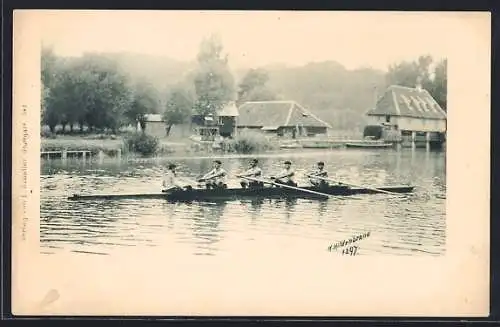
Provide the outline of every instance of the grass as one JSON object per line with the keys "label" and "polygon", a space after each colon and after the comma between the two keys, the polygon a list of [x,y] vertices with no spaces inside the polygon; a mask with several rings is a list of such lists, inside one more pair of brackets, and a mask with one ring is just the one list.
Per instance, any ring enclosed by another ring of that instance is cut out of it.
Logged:
{"label": "grass", "polygon": [[123,138],[109,139],[87,139],[80,136],[68,136],[59,136],[55,138],[42,138],[41,143],[41,150],[44,151],[76,150],[89,150],[96,153],[101,150],[105,152],[115,151],[123,147]]}
{"label": "grass", "polygon": [[[66,150],[73,151],[82,150],[91,151],[94,155],[102,151],[106,154],[113,155],[119,150],[121,150],[123,154],[129,154],[125,145],[124,136],[120,136],[104,138],[95,135],[91,136],[58,135],[55,137],[41,139],[41,151],[59,151]],[[158,154],[166,154],[186,152],[187,144],[182,142],[170,142],[167,140],[162,139],[158,147]]]}
{"label": "grass", "polygon": [[[49,137],[42,137],[41,142],[41,151],[60,151],[65,150],[72,151],[85,150],[97,155],[101,150],[104,154],[114,156],[119,149],[124,156],[136,156],[132,153],[129,153],[125,144],[125,137],[130,134],[126,132],[118,135],[95,134],[79,135],[70,135],[64,134],[52,135]],[[226,152],[241,153],[256,153],[279,149],[279,144],[288,140],[271,139],[259,133],[245,130],[241,132],[234,140],[228,140]],[[210,146],[205,147],[194,144],[187,138],[183,139],[175,139],[175,143],[170,139],[161,138],[158,148],[157,155],[162,156],[174,154],[190,156],[213,152]],[[299,140],[305,143],[319,146],[319,145],[335,143],[349,138],[360,139],[360,135],[353,131],[341,132],[343,131],[336,131],[328,137],[307,138]]]}
{"label": "grass", "polygon": [[225,147],[227,152],[233,152],[246,154],[247,153],[264,152],[270,150],[274,150],[277,144],[261,133],[249,130],[243,130],[233,139],[226,142]]}

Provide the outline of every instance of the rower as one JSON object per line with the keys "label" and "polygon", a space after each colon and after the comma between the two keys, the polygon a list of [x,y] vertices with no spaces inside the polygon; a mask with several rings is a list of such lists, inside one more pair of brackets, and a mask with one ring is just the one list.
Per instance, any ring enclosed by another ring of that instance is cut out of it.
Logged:
{"label": "rower", "polygon": [[275,181],[275,183],[279,184],[283,184],[296,187],[298,185],[292,179],[295,173],[291,167],[291,162],[289,161],[285,161],[283,170],[276,176],[271,177],[271,179]]}
{"label": "rower", "polygon": [[[307,175],[311,178],[309,180],[311,184],[317,187],[326,187],[328,186],[328,182],[324,179],[322,178],[327,178],[328,174],[326,170],[324,170],[324,162],[321,161],[317,163],[317,168]],[[315,177],[323,177],[321,178],[313,178]]]}
{"label": "rower", "polygon": [[213,169],[206,174],[197,181],[200,182],[205,182],[207,189],[227,188],[226,180],[226,171],[222,168],[222,164],[220,160],[215,160],[213,164]]}
{"label": "rower", "polygon": [[[237,175],[237,177],[248,177],[257,178],[261,177],[262,173],[262,171],[260,167],[258,167],[258,160],[256,159],[252,159],[250,163],[250,165],[249,169],[245,172],[241,174]],[[262,187],[264,186],[263,182],[253,181],[248,181],[244,179],[240,181],[240,185],[244,188],[251,187],[249,188]]]}
{"label": "rower", "polygon": [[162,184],[164,190],[173,189],[181,189],[188,190],[192,189],[192,186],[188,183],[177,176],[177,174],[176,170],[177,166],[174,164],[170,164],[169,163],[167,172]]}

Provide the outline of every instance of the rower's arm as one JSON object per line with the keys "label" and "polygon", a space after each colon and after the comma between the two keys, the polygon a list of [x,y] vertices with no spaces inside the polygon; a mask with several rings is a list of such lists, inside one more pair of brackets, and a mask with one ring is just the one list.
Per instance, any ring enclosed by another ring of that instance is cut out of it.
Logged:
{"label": "rower's arm", "polygon": [[312,171],[314,172],[308,173],[309,177],[327,177],[328,175],[326,171],[319,172],[317,171]]}
{"label": "rower's arm", "polygon": [[244,177],[255,176],[259,176],[261,175],[261,171],[260,170],[250,169],[245,172],[239,175],[239,176]]}
{"label": "rower's arm", "polygon": [[213,175],[213,177],[221,177],[226,175],[226,172],[223,170]]}
{"label": "rower's arm", "polygon": [[203,179],[209,179],[225,176],[226,174],[226,173],[223,169],[222,171],[215,173],[212,171],[208,177],[204,177]]}
{"label": "rower's arm", "polygon": [[201,177],[201,179],[208,179],[214,177],[210,175],[213,175],[214,170],[212,170],[210,171]]}
{"label": "rower's arm", "polygon": [[277,179],[287,177],[293,177],[294,175],[294,171],[292,171],[285,173],[281,173],[280,175],[276,176]]}
{"label": "rower's arm", "polygon": [[248,169],[247,171],[246,171],[242,173],[237,175],[237,176],[242,177],[247,177],[251,175]]}

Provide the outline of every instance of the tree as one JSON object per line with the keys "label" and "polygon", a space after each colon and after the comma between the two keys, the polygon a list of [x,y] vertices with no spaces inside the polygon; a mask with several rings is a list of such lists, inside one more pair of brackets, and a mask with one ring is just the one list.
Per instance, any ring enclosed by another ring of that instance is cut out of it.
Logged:
{"label": "tree", "polygon": [[123,122],[123,114],[127,109],[130,103],[131,95],[126,77],[120,72],[114,62],[98,55],[91,55],[87,54],[82,57],[72,59],[61,63],[57,73],[54,78],[46,100],[46,109],[44,121],[54,131],[55,125],[62,124],[64,128],[68,123],[72,129],[74,123],[79,123],[81,130],[85,123],[91,130],[95,128],[101,129],[110,128],[115,132]]}
{"label": "tree", "polygon": [[57,61],[58,59],[54,52],[52,47],[42,46],[41,53],[41,80],[43,85],[49,88],[53,85],[56,74]]}
{"label": "tree", "polygon": [[235,96],[234,78],[231,73],[228,66],[228,56],[222,54],[223,48],[221,41],[217,36],[213,35],[202,41],[197,58],[198,62],[198,67],[194,78],[194,82],[196,97],[194,108],[197,113],[201,115],[214,115],[228,102],[234,100]]}
{"label": "tree", "polygon": [[130,104],[124,114],[128,122],[132,124],[139,122],[142,131],[144,132],[146,128],[146,114],[156,113],[158,112],[159,102],[158,95],[150,84],[144,81],[140,81],[134,85],[132,92],[132,99]]}
{"label": "tree", "polygon": [[132,93],[127,76],[121,72],[116,61],[97,54],[85,54],[81,59],[80,66],[90,74],[90,78],[86,86],[89,87],[90,95],[87,105],[87,112],[86,121],[89,126],[101,129],[109,128],[115,133],[119,127],[125,123],[123,114],[127,111],[132,99]]}
{"label": "tree", "polygon": [[447,78],[447,60],[445,59],[438,62],[433,71],[431,68],[433,61],[432,57],[428,56],[420,56],[416,61],[410,62],[406,61],[390,66],[387,75],[386,74],[388,84],[393,84],[410,87],[415,87],[417,80],[420,80],[422,87],[427,90],[444,110],[446,110]]}
{"label": "tree", "polygon": [[250,69],[243,78],[239,85],[238,98],[237,104],[240,104],[249,101],[267,101],[276,100],[277,97],[275,93],[267,87],[266,83],[268,82],[269,78],[267,72],[263,69]]}
{"label": "tree", "polygon": [[415,61],[404,61],[390,66],[387,76],[387,81],[389,85],[399,85],[409,87],[415,87],[418,80],[420,80],[422,87],[426,89],[432,84],[430,67],[433,61],[431,56],[425,55],[427,56],[421,56]]}
{"label": "tree", "polygon": [[194,104],[192,97],[185,91],[181,88],[177,86],[170,93],[167,101],[165,110],[163,114],[163,117],[167,126],[166,135],[169,136],[172,126],[176,124],[181,124],[187,121],[191,116],[192,109]]}
{"label": "tree", "polygon": [[53,47],[42,46],[41,53],[41,116],[41,120],[42,124],[48,121],[52,122],[50,126],[52,132],[56,131],[55,130],[55,126],[58,122],[56,117],[49,117],[50,113],[47,110],[47,101],[49,97],[50,91],[54,84],[56,76],[56,64],[57,58],[53,51]]}
{"label": "tree", "polygon": [[447,109],[447,59],[443,59],[435,67],[433,83],[432,87],[429,91],[433,96],[440,106],[446,111]]}

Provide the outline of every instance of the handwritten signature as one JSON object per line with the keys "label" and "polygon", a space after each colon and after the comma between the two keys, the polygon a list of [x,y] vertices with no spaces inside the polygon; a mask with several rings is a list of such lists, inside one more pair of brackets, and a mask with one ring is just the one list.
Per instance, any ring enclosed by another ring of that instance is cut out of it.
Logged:
{"label": "handwritten signature", "polygon": [[330,245],[328,248],[328,251],[331,252],[335,251],[340,248],[342,248],[342,255],[348,255],[355,256],[357,253],[358,248],[359,250],[359,246],[353,244],[355,243],[370,236],[370,232],[367,232],[363,234],[355,235],[348,239],[343,240]]}

